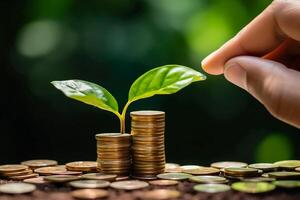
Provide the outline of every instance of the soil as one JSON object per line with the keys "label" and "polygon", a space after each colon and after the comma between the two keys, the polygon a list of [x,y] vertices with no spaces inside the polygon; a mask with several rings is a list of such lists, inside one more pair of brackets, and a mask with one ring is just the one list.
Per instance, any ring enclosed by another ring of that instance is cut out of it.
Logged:
{"label": "soil", "polygon": [[[300,200],[300,190],[283,190],[278,188],[274,191],[269,193],[252,195],[254,194],[248,194],[232,191],[222,193],[214,194],[201,193],[193,191],[192,186],[193,188],[194,183],[186,182],[182,182],[176,186],[161,187],[155,186],[151,186],[146,189],[133,191],[129,192],[125,191],[115,190],[110,188],[108,189],[109,193],[108,200],[140,200],[143,195],[143,191],[154,189],[165,188],[170,189],[174,189],[178,190],[182,192],[182,197],[178,199],[187,200]],[[47,184],[39,185],[37,190],[30,194],[18,195],[10,195],[0,194],[0,200],[64,200],[74,200],[69,193],[73,189],[65,185]],[[0,180],[0,184],[6,183],[11,181],[6,181]]]}

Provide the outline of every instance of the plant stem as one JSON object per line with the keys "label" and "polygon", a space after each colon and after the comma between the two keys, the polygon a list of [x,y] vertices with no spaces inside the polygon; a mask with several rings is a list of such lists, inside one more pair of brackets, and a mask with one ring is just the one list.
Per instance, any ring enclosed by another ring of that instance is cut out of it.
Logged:
{"label": "plant stem", "polygon": [[120,123],[120,133],[122,133],[123,129],[122,131],[123,128],[122,122],[123,124],[123,122],[121,114],[118,112],[114,113],[118,116]]}
{"label": "plant stem", "polygon": [[131,101],[128,101],[125,105],[122,112],[121,117],[121,134],[125,133],[126,131],[126,111],[127,111],[129,104],[130,106]]}

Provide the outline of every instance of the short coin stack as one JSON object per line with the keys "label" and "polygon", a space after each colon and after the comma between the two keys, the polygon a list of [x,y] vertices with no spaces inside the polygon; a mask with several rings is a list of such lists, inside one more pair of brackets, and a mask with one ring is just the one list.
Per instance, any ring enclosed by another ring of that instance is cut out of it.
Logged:
{"label": "short coin stack", "polygon": [[96,134],[97,146],[97,150],[98,160],[97,158],[98,165],[98,169],[102,172],[106,174],[129,175],[131,171],[131,135],[129,134],[107,133],[102,134]]}
{"label": "short coin stack", "polygon": [[158,174],[163,173],[165,168],[165,149],[164,142],[165,120],[165,113],[161,111],[135,111],[131,113],[131,123],[132,145],[133,167],[133,173],[135,177],[139,178],[150,179]]}
{"label": "short coin stack", "polygon": [[16,164],[9,164],[7,165],[1,165],[0,168],[0,176],[6,178],[6,179],[17,180],[23,180],[29,178],[37,177],[39,175],[33,172],[28,166]]}

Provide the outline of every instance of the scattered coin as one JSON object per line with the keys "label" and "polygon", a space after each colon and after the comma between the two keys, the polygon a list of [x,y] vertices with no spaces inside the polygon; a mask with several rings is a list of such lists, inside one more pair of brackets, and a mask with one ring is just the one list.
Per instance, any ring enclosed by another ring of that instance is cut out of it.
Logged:
{"label": "scattered coin", "polygon": [[274,163],[274,165],[280,168],[290,170],[294,169],[298,167],[300,167],[300,160],[282,160],[284,161],[279,161]]}
{"label": "scattered coin", "polygon": [[291,180],[296,179],[300,179],[300,172],[292,172],[280,171],[278,172],[272,172],[268,173],[268,177],[279,179],[287,179]]}
{"label": "scattered coin", "polygon": [[23,181],[24,183],[37,184],[37,185],[40,184],[45,184],[50,182],[46,181],[45,181],[43,177],[35,177],[37,178],[32,178],[24,179]]}
{"label": "scattered coin", "polygon": [[75,190],[71,192],[71,196],[78,199],[93,199],[104,198],[108,196],[108,192],[106,190],[100,189],[78,189],[80,190]]}
{"label": "scattered coin", "polygon": [[189,179],[192,175],[184,173],[164,173],[162,174],[158,174],[157,177],[161,179],[172,180],[184,180]]}
{"label": "scattered coin", "polygon": [[0,165],[0,173],[4,173],[15,172],[26,170],[28,169],[28,166],[16,164],[9,164],[7,165]]}
{"label": "scattered coin", "polygon": [[180,167],[180,165],[176,163],[166,163],[165,166],[165,168],[175,168]]}
{"label": "scattered coin", "polygon": [[241,180],[245,182],[272,182],[276,180],[275,178],[263,177],[256,177],[252,178],[242,178]]}
{"label": "scattered coin", "polygon": [[198,183],[218,183],[223,184],[228,182],[228,180],[226,178],[218,176],[193,176],[189,178],[190,181]]}
{"label": "scattered coin", "polygon": [[176,199],[180,197],[181,195],[181,193],[179,191],[166,189],[154,189],[156,190],[147,191],[142,193],[142,199],[160,200],[171,199]]}
{"label": "scattered coin", "polygon": [[198,167],[200,168],[191,169],[187,169],[183,170],[183,174],[184,173],[195,175],[204,175],[217,174],[221,171],[220,170],[215,168],[209,167]]}
{"label": "scattered coin", "polygon": [[198,169],[201,167],[198,165],[184,165],[180,166],[181,170],[184,170],[182,171],[187,170],[191,170]]}
{"label": "scattered coin", "polygon": [[231,167],[229,168],[241,168],[246,167],[249,165],[246,163],[241,162],[229,161],[223,161],[221,162],[216,162],[211,164],[211,167],[217,168],[218,169],[227,168]]}
{"label": "scattered coin", "polygon": [[179,182],[175,180],[152,180],[154,181],[149,181],[149,184],[159,186],[173,186],[178,184]]}
{"label": "scattered coin", "polygon": [[300,187],[300,181],[294,180],[277,180],[279,181],[275,181],[272,183],[278,187],[289,189],[298,188]]}
{"label": "scattered coin", "polygon": [[87,173],[89,174],[85,174],[81,176],[81,177],[85,179],[96,180],[102,180],[111,181],[115,181],[117,177],[117,175],[110,174],[96,173]]}
{"label": "scattered coin", "polygon": [[265,172],[275,171],[277,170],[277,166],[273,165],[275,164],[269,163],[253,163],[255,164],[251,164],[247,167],[261,170]]}
{"label": "scattered coin", "polygon": [[269,192],[275,189],[276,186],[270,183],[264,182],[236,182],[231,185],[232,189],[233,189],[240,192],[250,193],[254,194],[258,193],[262,193]]}
{"label": "scattered coin", "polygon": [[60,183],[72,181],[80,179],[80,177],[71,175],[53,175],[49,176],[46,176],[45,175],[44,180],[52,182]]}
{"label": "scattered coin", "polygon": [[97,162],[93,161],[74,161],[76,162],[71,162],[66,164],[66,169],[72,171],[88,172],[92,171],[96,171],[97,169]]}
{"label": "scattered coin", "polygon": [[117,176],[116,181],[121,181],[128,180],[131,178],[128,176]]}
{"label": "scattered coin", "polygon": [[32,191],[36,190],[36,186],[28,183],[8,183],[6,184],[0,185],[0,191],[1,193],[12,194],[20,194],[34,192]]}
{"label": "scattered coin", "polygon": [[57,161],[53,160],[27,160],[29,161],[25,161],[20,164],[30,167],[31,169],[35,169],[41,167],[56,166],[58,164]]}
{"label": "scattered coin", "polygon": [[85,188],[90,189],[101,188],[105,188],[109,186],[110,184],[110,182],[102,180],[76,180],[78,181],[73,181],[68,184],[71,186],[77,188]]}
{"label": "scattered coin", "polygon": [[57,175],[57,173],[63,173],[67,171],[66,167],[64,165],[60,165],[58,166],[44,167],[35,169],[34,172],[39,174],[42,175]]}
{"label": "scattered coin", "polygon": [[223,184],[198,184],[193,187],[194,190],[199,192],[214,193],[225,192],[230,190],[230,186]]}
{"label": "scattered coin", "polygon": [[166,163],[165,166],[165,171],[163,172],[168,173],[178,173],[182,172],[182,170],[179,164],[173,163]]}
{"label": "scattered coin", "polygon": [[256,176],[260,175],[261,171],[257,170],[259,169],[249,168],[225,168],[224,171],[225,175],[230,176],[247,177],[252,176]]}
{"label": "scattered coin", "polygon": [[13,176],[9,177],[10,179],[15,180],[24,180],[25,179],[38,177],[39,175],[35,173],[31,173],[31,174],[17,176]]}
{"label": "scattered coin", "polygon": [[30,169],[28,169],[24,170],[15,172],[10,172],[2,173],[2,176],[7,177],[18,176],[31,174],[34,172]]}
{"label": "scattered coin", "polygon": [[126,181],[119,181],[111,183],[110,187],[114,188],[115,189],[128,190],[132,190],[144,188],[149,186],[150,185],[146,182],[137,180],[128,180]]}

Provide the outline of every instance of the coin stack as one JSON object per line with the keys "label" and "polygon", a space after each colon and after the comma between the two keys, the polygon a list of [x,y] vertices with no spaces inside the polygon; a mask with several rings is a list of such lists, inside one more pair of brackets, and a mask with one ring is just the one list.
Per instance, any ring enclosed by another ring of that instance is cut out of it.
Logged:
{"label": "coin stack", "polygon": [[97,142],[98,170],[106,174],[129,175],[131,171],[131,134],[107,133],[103,134],[97,134],[96,137]]}
{"label": "coin stack", "polygon": [[33,172],[28,166],[16,164],[10,164],[8,165],[1,165],[0,168],[0,177],[1,177],[12,180],[23,180],[29,178],[33,178],[38,176],[38,174],[34,173]]}
{"label": "coin stack", "polygon": [[131,124],[132,146],[133,168],[133,173],[135,177],[139,178],[150,179],[156,177],[156,175],[164,172],[165,166],[165,150],[164,143],[165,121],[165,113],[161,111],[135,111],[131,113]]}

